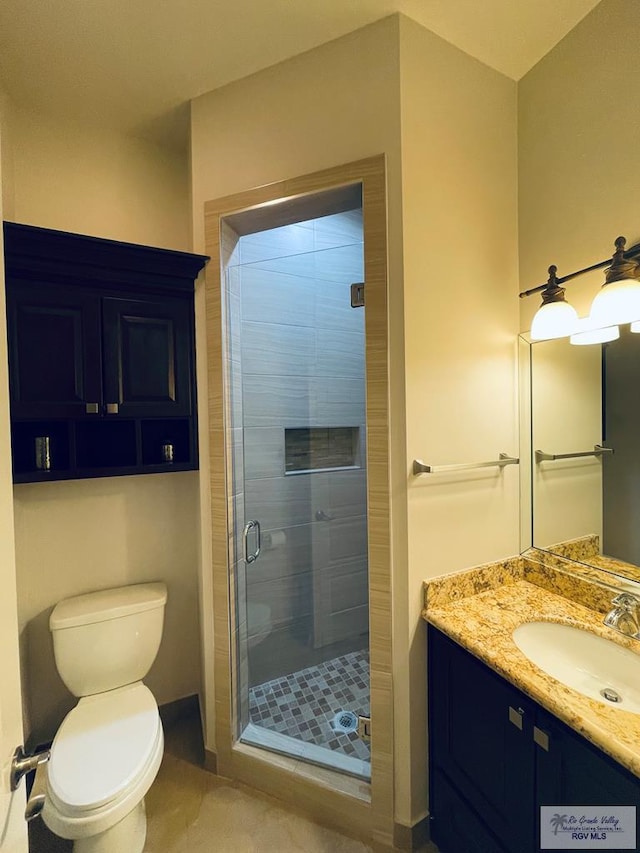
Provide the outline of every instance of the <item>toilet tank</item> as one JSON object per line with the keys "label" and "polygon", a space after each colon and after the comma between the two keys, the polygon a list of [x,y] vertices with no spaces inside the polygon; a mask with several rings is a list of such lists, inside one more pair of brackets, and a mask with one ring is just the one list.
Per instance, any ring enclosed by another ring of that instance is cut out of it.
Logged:
{"label": "toilet tank", "polygon": [[165,583],[147,583],[99,591],[63,600],[54,607],[49,622],[58,672],[68,688],[77,698],[111,690],[141,680],[148,672],[156,656],[161,640],[167,592]]}

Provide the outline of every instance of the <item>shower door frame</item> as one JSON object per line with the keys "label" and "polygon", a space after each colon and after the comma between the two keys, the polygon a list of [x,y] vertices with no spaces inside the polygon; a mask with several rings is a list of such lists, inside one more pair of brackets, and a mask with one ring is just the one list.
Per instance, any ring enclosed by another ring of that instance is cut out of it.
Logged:
{"label": "shower door frame", "polygon": [[[386,176],[385,159],[382,155],[239,193],[205,203],[205,235],[207,252],[210,256],[205,285],[209,411],[208,419],[214,634],[215,731],[218,772],[285,799],[321,821],[384,844],[390,844],[393,836],[393,703],[391,665],[392,618],[389,456]],[[370,691],[373,728],[370,784],[324,769],[240,743],[236,736],[238,714],[235,684],[238,670],[235,580],[229,554],[234,552],[233,466],[230,397],[226,374],[227,333],[225,297],[226,267],[238,236],[227,222],[236,215],[249,213],[267,220],[276,205],[303,202],[306,197],[359,184],[362,192],[366,297],[365,330],[366,361],[367,473],[370,663]]]}

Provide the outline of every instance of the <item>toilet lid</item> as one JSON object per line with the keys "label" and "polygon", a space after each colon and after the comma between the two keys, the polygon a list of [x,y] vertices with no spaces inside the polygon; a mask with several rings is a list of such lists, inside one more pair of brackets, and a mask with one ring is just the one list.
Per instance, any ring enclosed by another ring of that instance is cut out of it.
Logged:
{"label": "toilet lid", "polygon": [[84,811],[95,809],[108,803],[129,787],[144,770],[152,756],[160,724],[157,705],[151,691],[140,682],[119,689],[83,698],[64,720],[55,737],[48,766],[48,783],[53,794],[71,810]]}

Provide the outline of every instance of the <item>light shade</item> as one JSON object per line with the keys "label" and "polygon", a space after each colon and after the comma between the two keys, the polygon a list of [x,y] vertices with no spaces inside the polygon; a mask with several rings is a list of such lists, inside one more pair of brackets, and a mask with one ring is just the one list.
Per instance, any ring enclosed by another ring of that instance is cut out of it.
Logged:
{"label": "light shade", "polygon": [[538,310],[533,319],[530,334],[531,340],[543,340],[560,338],[569,336],[574,332],[578,323],[578,317],[574,308],[563,300],[544,303]]}
{"label": "light shade", "polygon": [[640,321],[637,321],[632,323],[630,327],[630,331],[633,333],[640,333]]}
{"label": "light shade", "polygon": [[629,278],[605,284],[597,294],[591,306],[590,318],[593,322],[594,326],[605,327],[640,321],[640,282]]}
{"label": "light shade", "polygon": [[573,345],[582,345],[599,344],[618,339],[620,335],[619,326],[599,327],[595,326],[590,316],[579,320],[576,331],[570,337],[570,343]]}

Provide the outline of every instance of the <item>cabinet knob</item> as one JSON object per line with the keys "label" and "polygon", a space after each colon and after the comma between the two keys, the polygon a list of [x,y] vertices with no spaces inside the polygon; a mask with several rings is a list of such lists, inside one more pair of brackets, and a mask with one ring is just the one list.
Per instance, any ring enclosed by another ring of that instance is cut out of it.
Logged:
{"label": "cabinet knob", "polygon": [[85,403],[85,410],[87,414],[99,414],[100,408],[99,403]]}
{"label": "cabinet knob", "polygon": [[107,402],[106,407],[107,414],[118,414],[119,410],[119,404],[117,403],[108,403]]}
{"label": "cabinet knob", "polygon": [[509,721],[521,731],[523,727],[523,717],[525,712],[521,707],[514,709],[513,707],[509,706],[508,712],[509,716]]}

